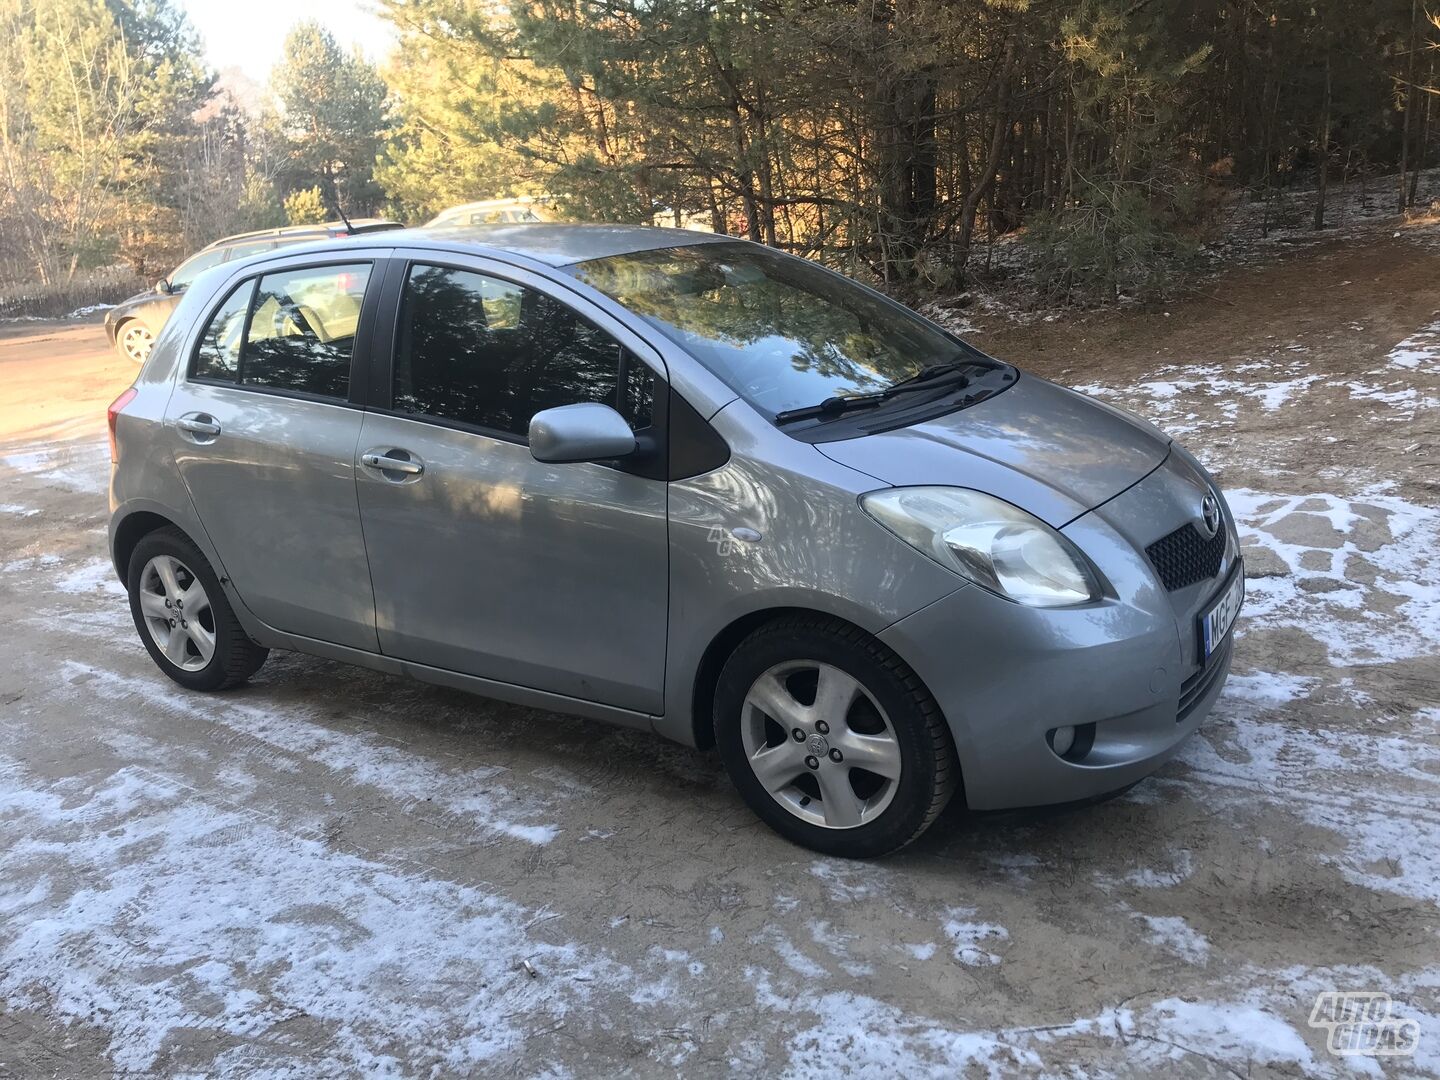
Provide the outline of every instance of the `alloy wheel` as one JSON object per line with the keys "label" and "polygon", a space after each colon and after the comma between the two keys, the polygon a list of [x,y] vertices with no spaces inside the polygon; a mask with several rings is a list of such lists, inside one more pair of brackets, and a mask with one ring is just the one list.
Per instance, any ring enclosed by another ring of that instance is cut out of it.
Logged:
{"label": "alloy wheel", "polygon": [[744,701],[740,730],[746,758],[757,779],[775,801],[800,820],[831,829],[852,829],[874,820],[892,803],[901,776],[902,757],[895,729],[875,699],[858,680],[837,667],[817,661],[800,660],[774,665],[754,681]]}
{"label": "alloy wheel", "polygon": [[169,555],[159,555],[147,561],[140,575],[140,606],[146,627],[156,645],[171,663],[185,671],[196,671],[206,668],[214,654],[216,641],[214,614],[208,596],[198,577],[181,561]]}

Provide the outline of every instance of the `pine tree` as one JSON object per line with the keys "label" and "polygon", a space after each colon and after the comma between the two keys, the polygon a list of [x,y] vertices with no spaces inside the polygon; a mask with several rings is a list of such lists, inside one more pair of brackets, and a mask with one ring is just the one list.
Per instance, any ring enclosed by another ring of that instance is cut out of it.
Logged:
{"label": "pine tree", "polygon": [[287,36],[282,60],[271,78],[281,109],[281,131],[288,144],[289,163],[284,181],[291,190],[317,186],[331,211],[353,216],[375,210],[383,197],[374,177],[375,164],[387,131],[386,87],[374,67],[358,55],[345,55],[330,32],[313,21],[300,23]]}

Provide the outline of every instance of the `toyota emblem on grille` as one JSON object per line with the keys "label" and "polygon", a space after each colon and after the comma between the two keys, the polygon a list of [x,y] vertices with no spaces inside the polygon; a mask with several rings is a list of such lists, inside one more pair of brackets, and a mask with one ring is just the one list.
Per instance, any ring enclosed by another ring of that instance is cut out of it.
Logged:
{"label": "toyota emblem on grille", "polygon": [[1202,531],[1207,538],[1214,537],[1219,530],[1221,523],[1221,514],[1218,498],[1212,493],[1207,493],[1202,501],[1201,508],[1201,515]]}

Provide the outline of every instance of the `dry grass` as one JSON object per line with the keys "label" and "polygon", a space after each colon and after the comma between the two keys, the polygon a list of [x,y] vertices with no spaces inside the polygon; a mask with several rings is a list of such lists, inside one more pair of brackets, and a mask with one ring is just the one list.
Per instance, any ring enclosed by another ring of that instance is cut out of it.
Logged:
{"label": "dry grass", "polygon": [[146,284],[127,267],[115,266],[80,272],[68,281],[47,285],[30,282],[0,282],[0,320],[19,318],[52,318],[63,317],[81,308],[99,304],[114,304],[142,290]]}

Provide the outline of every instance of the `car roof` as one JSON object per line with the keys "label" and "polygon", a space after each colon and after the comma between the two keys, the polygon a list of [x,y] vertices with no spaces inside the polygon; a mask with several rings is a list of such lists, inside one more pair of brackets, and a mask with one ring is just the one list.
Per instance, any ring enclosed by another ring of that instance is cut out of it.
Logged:
{"label": "car roof", "polygon": [[215,240],[205,246],[201,251],[256,240],[313,236],[324,239],[332,230],[342,230],[348,227],[356,229],[369,228],[380,225],[394,225],[398,228],[399,224],[383,218],[358,218],[349,222],[335,221],[313,224],[277,227],[235,234]]}
{"label": "car roof", "polygon": [[732,236],[680,229],[614,224],[524,223],[514,224],[438,226],[384,233],[384,243],[446,249],[467,249],[501,251],[557,267],[615,255],[666,248],[721,242],[736,242]]}
{"label": "car roof", "polygon": [[518,205],[531,205],[539,203],[551,203],[559,201],[559,196],[543,194],[541,195],[508,197],[474,201],[450,206],[445,208],[438,213],[437,217],[459,211],[480,210]]}

